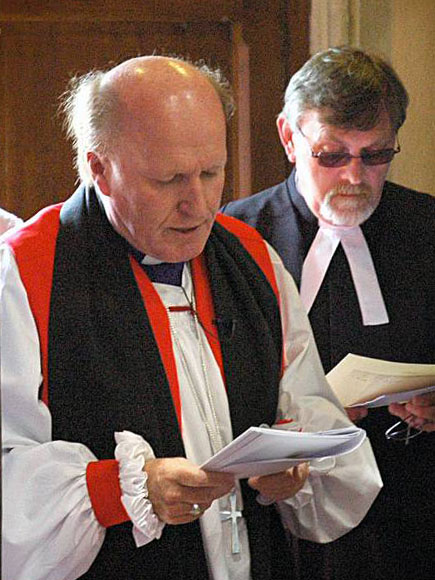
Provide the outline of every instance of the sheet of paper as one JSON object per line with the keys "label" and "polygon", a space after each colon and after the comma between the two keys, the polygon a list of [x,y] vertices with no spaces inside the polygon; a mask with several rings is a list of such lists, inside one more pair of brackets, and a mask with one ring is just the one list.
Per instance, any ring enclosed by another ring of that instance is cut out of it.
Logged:
{"label": "sheet of paper", "polygon": [[435,385],[426,387],[420,389],[416,389],[402,392],[379,396],[372,400],[361,403],[350,405],[350,407],[355,408],[361,407],[370,408],[374,408],[378,407],[387,406],[392,403],[396,402],[401,403],[408,402],[412,397],[430,392],[435,391]]}
{"label": "sheet of paper", "polygon": [[413,364],[392,362],[349,354],[328,373],[327,378],[336,395],[345,407],[372,400],[382,395],[388,395],[428,387],[435,384],[435,364]]}
{"label": "sheet of paper", "polygon": [[364,430],[355,426],[347,428],[313,433],[306,433],[259,427],[251,427],[201,466],[204,470],[215,471],[224,471],[233,473],[239,478],[276,473],[302,462],[317,459],[327,458],[351,452],[361,445],[367,435]]}

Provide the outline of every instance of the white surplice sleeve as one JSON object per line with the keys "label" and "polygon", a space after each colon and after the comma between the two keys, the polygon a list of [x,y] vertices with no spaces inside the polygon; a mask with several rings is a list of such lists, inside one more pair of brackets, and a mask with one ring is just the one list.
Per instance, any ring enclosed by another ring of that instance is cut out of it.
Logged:
{"label": "white surplice sleeve", "polygon": [[81,444],[51,440],[51,417],[48,409],[38,396],[42,378],[38,335],[25,290],[19,276],[13,255],[7,247],[3,246],[0,253],[1,267],[0,289],[1,305],[1,364],[3,489],[2,576],[3,580],[72,580],[85,573],[95,558],[104,540],[105,531],[95,518],[87,490],[86,471],[88,463],[97,459],[90,450]]}
{"label": "white surplice sleeve", "polygon": [[[87,484],[87,466],[98,459],[85,445],[63,441],[53,441],[51,435],[51,413],[39,396],[42,380],[39,337],[26,292],[13,255],[8,247],[3,244],[0,248],[0,343],[2,418],[2,481],[3,487],[2,580],[75,580],[87,571],[96,557],[104,541],[105,529],[98,521],[92,507]],[[146,440],[130,432],[114,433],[115,457],[120,464],[119,476],[122,502],[133,523],[132,533],[138,547],[160,537],[164,525],[153,512],[150,502],[145,498],[146,476],[143,470],[144,461],[155,456]]]}
{"label": "white surplice sleeve", "polygon": [[23,220],[13,214],[12,214],[1,208],[0,209],[0,237],[10,229],[18,227],[23,224]]}
{"label": "white surplice sleeve", "polygon": [[[357,525],[365,515],[382,487],[382,482],[369,441],[367,439],[361,447],[352,453],[311,465],[309,478],[302,489],[291,499],[277,504],[285,525],[297,537],[323,543],[336,539]],[[352,424],[328,384],[323,371],[307,315],[300,300],[295,283],[275,251],[268,246],[274,268],[280,296],[285,355],[285,370],[281,380],[277,421],[290,421],[289,428],[299,428],[309,432],[344,427]]]}

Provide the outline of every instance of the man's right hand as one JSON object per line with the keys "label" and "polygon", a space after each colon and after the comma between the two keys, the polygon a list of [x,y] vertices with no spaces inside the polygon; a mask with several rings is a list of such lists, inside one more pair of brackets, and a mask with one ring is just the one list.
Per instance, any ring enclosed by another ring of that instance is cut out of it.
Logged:
{"label": "man's right hand", "polygon": [[368,415],[368,411],[366,408],[362,407],[357,407],[353,408],[348,406],[345,410],[349,418],[352,422],[357,423],[361,420]]}
{"label": "man's right hand", "polygon": [[230,492],[235,484],[234,475],[222,472],[206,472],[184,458],[162,458],[147,461],[144,469],[148,476],[147,484],[148,488],[148,497],[152,504],[154,511],[160,520],[168,524],[179,524],[192,522],[202,514],[193,515],[191,511],[194,504],[198,504],[203,512],[209,507],[214,500]]}

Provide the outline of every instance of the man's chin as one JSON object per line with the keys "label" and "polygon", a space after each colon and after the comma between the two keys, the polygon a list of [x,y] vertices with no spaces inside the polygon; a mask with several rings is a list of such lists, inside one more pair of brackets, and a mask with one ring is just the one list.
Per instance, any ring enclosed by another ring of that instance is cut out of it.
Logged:
{"label": "man's chin", "polygon": [[199,256],[202,252],[204,248],[206,241],[206,239],[203,243],[186,244],[182,246],[173,246],[166,251],[160,253],[160,259],[165,262],[172,263],[184,262],[188,262]]}
{"label": "man's chin", "polygon": [[187,262],[195,258],[202,253],[210,234],[211,227],[204,227],[192,229],[192,231],[172,228],[166,231],[164,236],[160,238],[158,243],[155,243],[153,248],[149,248],[150,254],[154,249],[154,255],[159,259],[165,262],[171,263],[182,262]]}
{"label": "man's chin", "polygon": [[339,226],[355,227],[361,224],[371,216],[375,208],[367,206],[363,208],[333,208],[330,206],[325,206],[321,208],[320,214],[323,220],[334,225]]}
{"label": "man's chin", "polygon": [[355,227],[359,225],[364,222],[368,218],[358,212],[357,214],[350,212],[335,212],[331,213],[322,214],[322,219],[331,224],[336,226]]}

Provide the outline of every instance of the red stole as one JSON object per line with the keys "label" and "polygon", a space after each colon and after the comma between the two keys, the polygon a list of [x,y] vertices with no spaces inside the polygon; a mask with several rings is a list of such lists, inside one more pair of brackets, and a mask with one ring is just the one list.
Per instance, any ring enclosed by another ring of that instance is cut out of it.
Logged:
{"label": "red stole", "polygon": [[[44,376],[42,398],[47,405],[49,401],[48,373],[48,330],[51,290],[56,240],[59,227],[59,215],[61,204],[44,209],[26,227],[10,237],[8,242],[15,254],[21,278],[26,289],[30,305],[38,330],[41,351],[43,378]],[[135,260],[131,259],[133,271],[145,304],[166,373],[181,430],[181,408],[179,388],[167,314],[164,306],[148,277]],[[118,477],[118,466],[116,460],[103,460],[90,463],[87,470],[87,484],[93,508],[99,522],[106,527],[126,521],[128,517],[120,501],[120,491]],[[210,337],[216,335],[213,323],[214,311],[210,287],[203,257],[200,256],[192,261],[192,274],[196,295],[201,297],[197,305],[198,313],[203,324],[210,331],[207,335],[211,347],[224,379],[221,348],[218,340]],[[227,216],[219,215],[216,220],[237,237],[265,274],[279,301],[278,292],[272,264],[265,243],[257,232],[245,224]]]}

